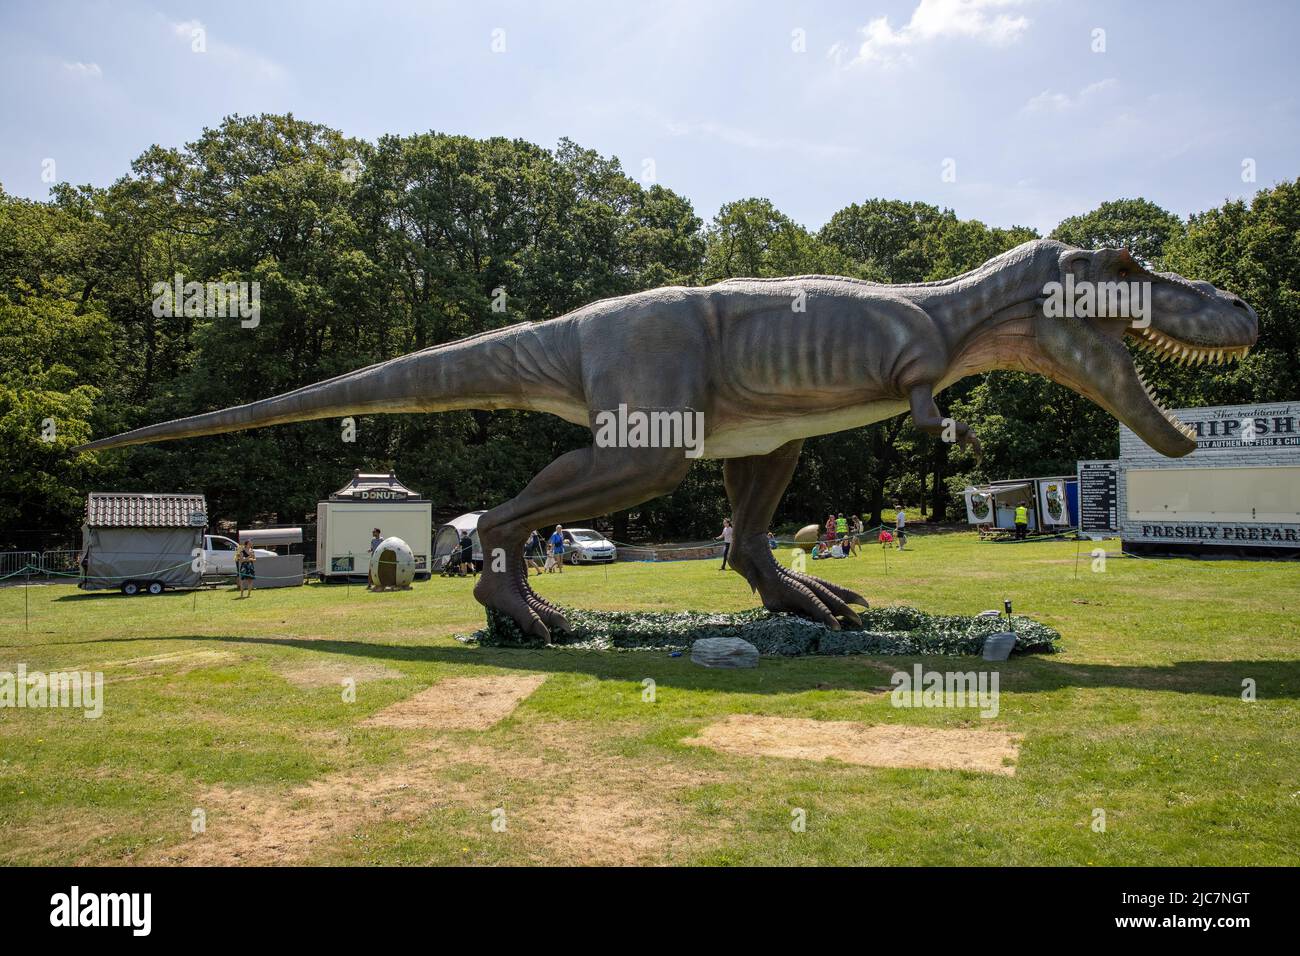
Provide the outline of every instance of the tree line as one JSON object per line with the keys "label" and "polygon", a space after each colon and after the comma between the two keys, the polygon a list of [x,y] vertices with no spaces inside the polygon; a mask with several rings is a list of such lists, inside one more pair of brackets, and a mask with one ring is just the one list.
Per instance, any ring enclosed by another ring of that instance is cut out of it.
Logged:
{"label": "tree line", "polygon": [[[108,188],[57,184],[43,203],[0,194],[0,439],[6,474],[0,493],[0,548],[51,546],[75,532],[88,490],[203,491],[215,518],[297,524],[314,516],[315,502],[344,483],[354,469],[394,471],[446,515],[492,506],[510,497],[556,455],[591,441],[586,430],[547,415],[510,411],[360,417],[348,442],[337,421],[327,420],[88,455],[69,451],[91,437],[262,398],[408,352],[515,322],[546,320],[598,299],[670,284],[704,285],[729,277],[837,274],[885,282],[930,281],[961,273],[1039,233],[1027,227],[996,228],[926,203],[877,198],[849,204],[815,232],[797,224],[762,197],[732,201],[705,224],[687,199],[660,185],[637,182],[613,159],[564,140],[553,150],[519,140],[426,133],[367,142],[289,115],[232,116],[182,148],[151,146]],[[862,513],[873,525],[896,497],[940,519],[961,516],[960,488],[976,480],[1073,472],[1076,460],[1117,454],[1117,426],[1107,413],[1044,378],[993,371],[955,384],[939,398],[946,413],[971,423],[983,443],[984,459],[915,431],[906,416],[810,441],[776,520],[785,526],[816,521],[830,511]],[[1183,220],[1143,198],[1114,200],[1060,223],[1050,237],[1087,248],[1123,245],[1153,267],[1205,280],[1245,297],[1261,315],[1261,343],[1239,366],[1153,367],[1148,377],[1170,407],[1300,399],[1300,183],[1291,180]],[[683,539],[713,534],[727,510],[719,462],[700,461],[674,495],[607,517],[617,538]],[[158,288],[177,277],[200,283],[256,282],[261,293],[256,325],[181,307],[157,309]]]}

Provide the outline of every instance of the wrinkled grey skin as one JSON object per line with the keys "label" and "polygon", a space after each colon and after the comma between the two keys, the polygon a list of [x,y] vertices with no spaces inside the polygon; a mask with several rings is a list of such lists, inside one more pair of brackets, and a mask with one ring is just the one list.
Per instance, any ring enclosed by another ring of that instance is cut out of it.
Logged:
{"label": "wrinkled grey skin", "polygon": [[[730,280],[705,288],[672,287],[601,301],[544,323],[518,324],[398,358],[262,401],[138,429],[81,446],[88,450],[218,433],[287,422],[372,413],[512,408],[544,411],[595,429],[597,414],[625,404],[632,410],[693,410],[704,412],[704,457],[722,459],[734,524],[732,562],[770,609],[797,612],[837,629],[842,621],[859,623],[851,604],[867,606],[860,594],[777,564],[765,536],[806,438],[875,422],[909,410],[918,429],[980,449],[968,425],[943,419],[933,396],[964,376],[997,368],[1039,373],[1095,401],[1164,455],[1182,456],[1196,448],[1188,429],[1153,401],[1125,345],[1125,337],[1175,361],[1217,361],[1240,356],[1257,340],[1257,316],[1241,299],[1203,283],[1146,271],[1123,250],[1086,251],[1043,240],[1026,243],[953,280],[913,285],[884,285],[828,276]],[[563,454],[534,478],[518,496],[484,514],[477,525],[487,560],[475,597],[540,638],[568,628],[561,612],[532,592],[522,561],[522,546],[528,531],[581,517],[621,510],[671,492],[688,472],[691,459],[679,448],[593,446]],[[1077,280],[1150,282],[1154,311],[1145,331],[1120,318],[1047,318],[1043,310],[1044,287],[1069,273]],[[1024,428],[1069,427],[1068,423],[1030,421]]]}

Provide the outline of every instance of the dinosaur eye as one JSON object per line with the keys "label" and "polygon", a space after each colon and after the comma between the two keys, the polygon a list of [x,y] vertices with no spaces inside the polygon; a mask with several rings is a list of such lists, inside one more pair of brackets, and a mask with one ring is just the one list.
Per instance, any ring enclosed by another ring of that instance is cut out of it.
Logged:
{"label": "dinosaur eye", "polygon": [[1118,273],[1118,274],[1121,279],[1125,279],[1129,276],[1129,272],[1126,268],[1121,268]]}

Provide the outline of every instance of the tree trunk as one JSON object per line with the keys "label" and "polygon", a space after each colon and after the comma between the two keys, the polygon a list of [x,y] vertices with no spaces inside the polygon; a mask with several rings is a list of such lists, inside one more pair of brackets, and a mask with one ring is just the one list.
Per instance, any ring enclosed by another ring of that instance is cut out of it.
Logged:
{"label": "tree trunk", "polygon": [[870,526],[875,527],[882,524],[884,471],[883,465],[884,449],[883,435],[880,426],[872,426],[871,435],[873,462],[873,485],[871,493],[871,513]]}
{"label": "tree trunk", "polygon": [[934,473],[931,503],[931,520],[940,522],[946,519],[948,500],[946,481],[946,468],[950,446],[946,443],[936,443],[934,459]]}

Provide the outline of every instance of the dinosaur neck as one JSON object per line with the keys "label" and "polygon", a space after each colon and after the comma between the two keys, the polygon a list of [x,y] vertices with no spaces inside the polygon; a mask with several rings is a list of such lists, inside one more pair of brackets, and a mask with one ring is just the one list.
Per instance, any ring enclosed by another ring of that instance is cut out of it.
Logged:
{"label": "dinosaur neck", "polygon": [[1018,247],[973,271],[946,282],[900,288],[929,314],[943,339],[954,380],[965,375],[1000,368],[1029,368],[1037,352],[1033,340],[1033,317],[1037,313],[1045,284],[1057,278],[1059,268],[1055,251],[1035,245]]}

